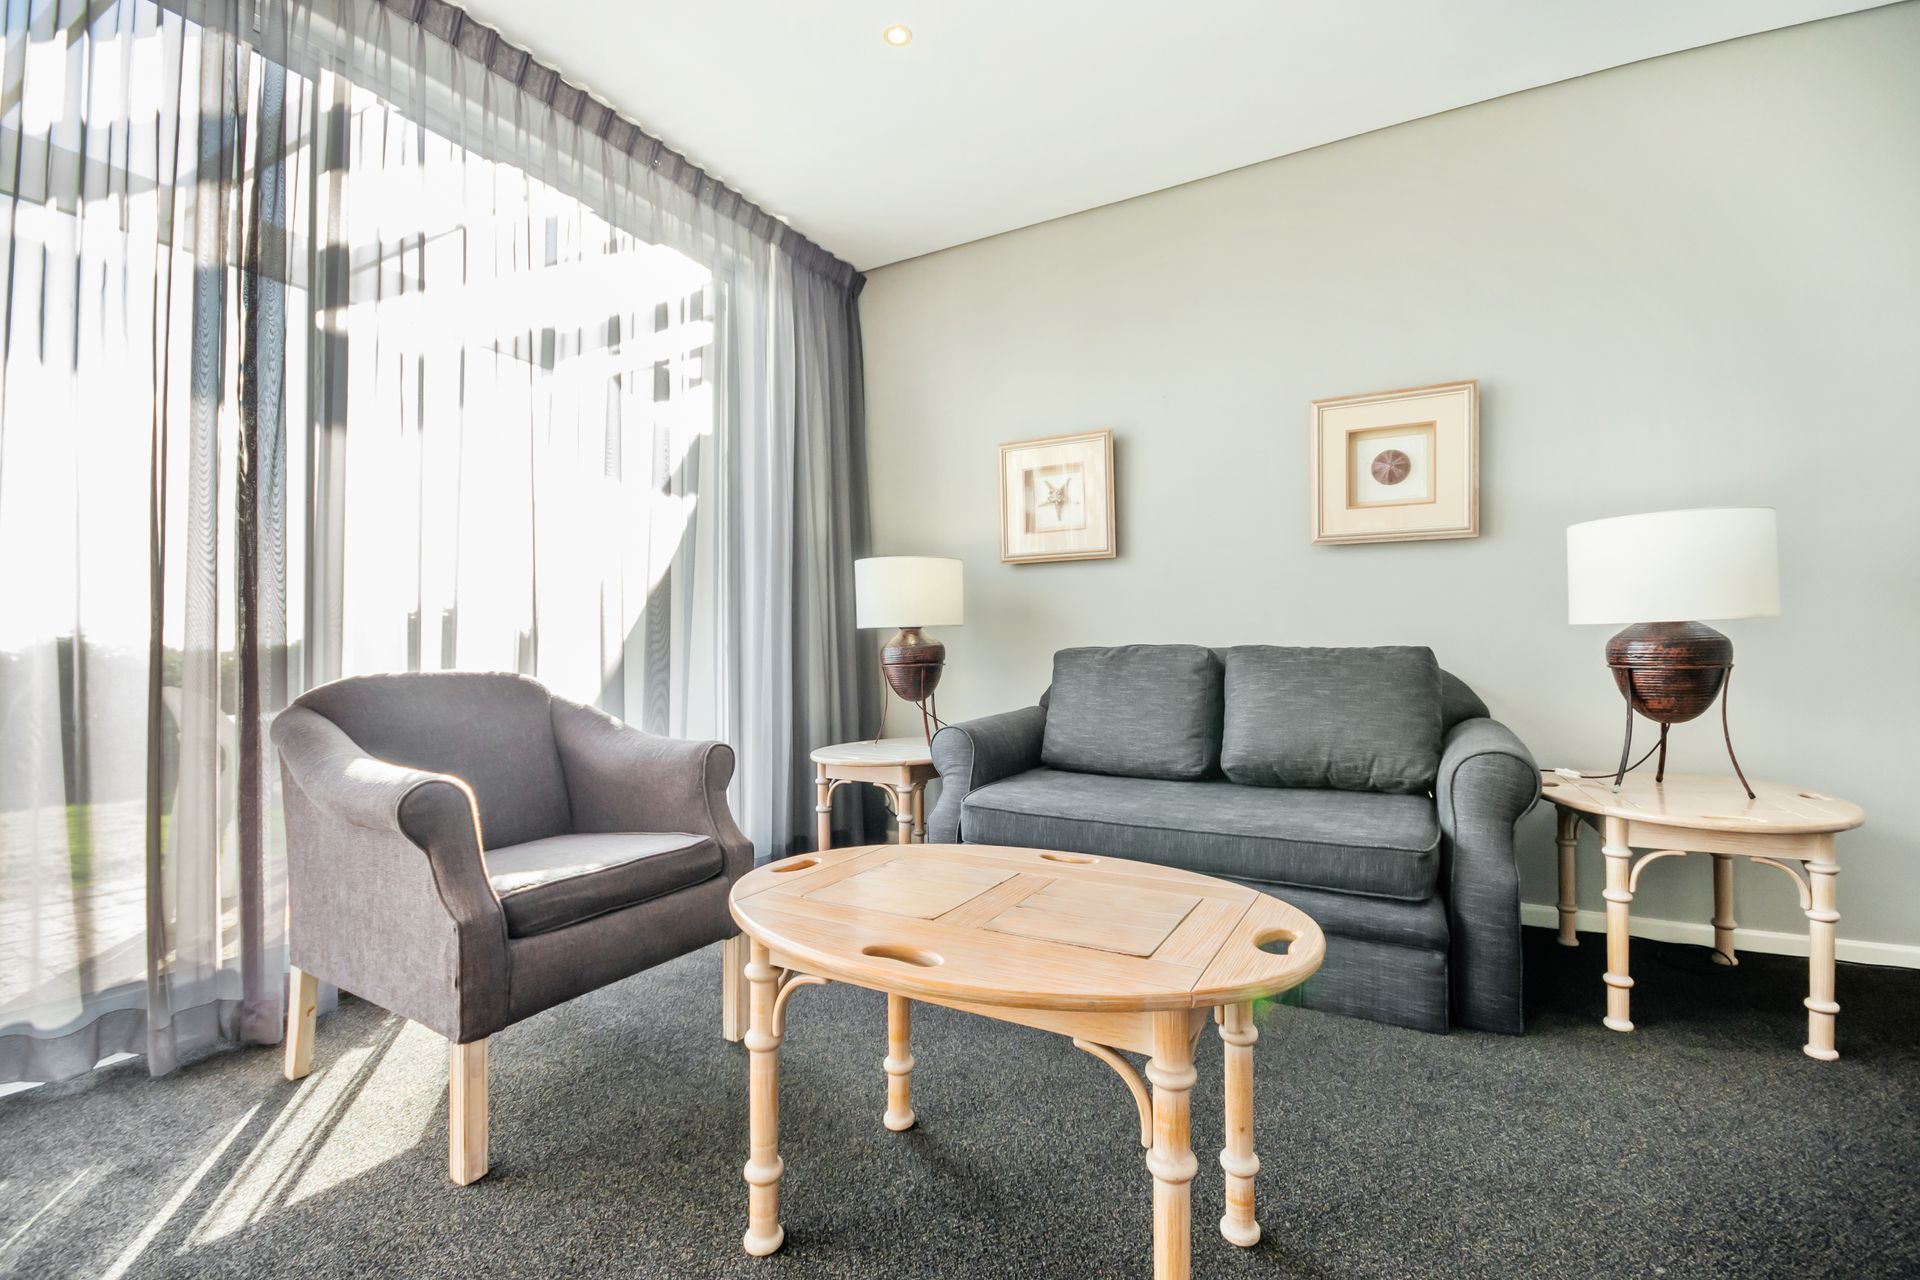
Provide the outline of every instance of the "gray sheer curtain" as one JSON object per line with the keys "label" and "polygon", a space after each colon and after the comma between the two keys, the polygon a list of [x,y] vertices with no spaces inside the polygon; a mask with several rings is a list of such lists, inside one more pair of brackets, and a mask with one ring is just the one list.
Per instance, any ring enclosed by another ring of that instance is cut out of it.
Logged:
{"label": "gray sheer curtain", "polygon": [[114,1052],[146,1053],[156,1074],[214,1039],[271,1041],[281,1033],[284,905],[279,811],[264,725],[301,687],[355,671],[460,668],[520,670],[657,732],[726,738],[739,750],[736,811],[763,854],[786,853],[811,829],[807,749],[857,734],[876,697],[852,629],[850,569],[866,538],[856,274],[446,5],[365,1],[153,4],[150,0],[13,0],[6,8],[0,129],[3,340],[0,356],[0,753],[0,1083],[71,1076]]}

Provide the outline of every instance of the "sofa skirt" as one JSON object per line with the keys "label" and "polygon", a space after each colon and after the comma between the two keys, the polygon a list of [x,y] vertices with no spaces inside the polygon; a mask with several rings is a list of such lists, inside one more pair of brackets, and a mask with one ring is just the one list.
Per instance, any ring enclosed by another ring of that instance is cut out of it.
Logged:
{"label": "sofa skirt", "polygon": [[1297,1001],[1300,1006],[1431,1032],[1448,1031],[1448,958],[1446,953],[1355,939],[1327,932],[1325,964],[1298,991]]}
{"label": "sofa skirt", "polygon": [[1415,902],[1356,895],[1245,880],[1238,882],[1284,900],[1314,919],[1327,939],[1327,953],[1322,968],[1299,990],[1298,1005],[1428,1031],[1445,1032],[1449,1025],[1449,924],[1444,904],[1438,897]]}

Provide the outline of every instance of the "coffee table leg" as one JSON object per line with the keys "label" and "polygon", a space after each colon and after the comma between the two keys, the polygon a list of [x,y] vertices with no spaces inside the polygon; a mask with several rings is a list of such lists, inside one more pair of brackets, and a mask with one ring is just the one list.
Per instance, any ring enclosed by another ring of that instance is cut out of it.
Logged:
{"label": "coffee table leg", "polygon": [[749,1188],[749,1225],[742,1242],[747,1254],[764,1257],[781,1248],[785,1232],[778,1219],[778,1189],[784,1166],[778,1147],[778,1054],[781,1038],[776,1029],[775,1010],[778,971],[772,967],[767,947],[754,939],[746,972],[751,990],[751,1020],[745,1043],[750,1055],[750,1156],[743,1173]]}
{"label": "coffee table leg", "polygon": [[911,1019],[911,1001],[903,996],[891,994],[887,995],[888,1010],[888,1054],[883,1064],[888,1077],[887,1106],[883,1123],[893,1132],[902,1132],[913,1127],[916,1119],[911,1100],[911,1076],[915,1063],[910,1047]]}
{"label": "coffee table leg", "polygon": [[1824,858],[1808,861],[1810,907],[1805,913],[1809,922],[1809,955],[1810,993],[1805,1003],[1808,1010],[1808,1039],[1802,1050],[1809,1056],[1821,1060],[1835,1060],[1839,1056],[1835,1047],[1835,1020],[1839,1007],[1835,999],[1835,933],[1839,918],[1835,881],[1839,868],[1829,852]]}
{"label": "coffee table leg", "polygon": [[1153,1178],[1154,1280],[1191,1280],[1191,1184],[1198,1167],[1190,1145],[1190,1092],[1196,1080],[1187,1012],[1153,1013],[1153,1053],[1145,1072],[1152,1087],[1153,1143],[1146,1160]]}
{"label": "coffee table leg", "polygon": [[1251,1247],[1260,1241],[1261,1229],[1255,1215],[1255,1177],[1260,1166],[1253,1144],[1253,1047],[1259,1035],[1249,1002],[1224,1007],[1218,1032],[1224,1044],[1225,1074],[1225,1144],[1219,1159],[1225,1175],[1225,1213],[1219,1224],[1223,1237],[1236,1246]]}
{"label": "coffee table leg", "polygon": [[1607,921],[1607,969],[1605,973],[1607,1012],[1603,1020],[1605,1026],[1615,1031],[1630,1032],[1634,1029],[1630,1016],[1630,991],[1633,984],[1629,971],[1631,880],[1632,849],[1627,844],[1626,827],[1623,821],[1610,817],[1605,820],[1606,887],[1604,893]]}

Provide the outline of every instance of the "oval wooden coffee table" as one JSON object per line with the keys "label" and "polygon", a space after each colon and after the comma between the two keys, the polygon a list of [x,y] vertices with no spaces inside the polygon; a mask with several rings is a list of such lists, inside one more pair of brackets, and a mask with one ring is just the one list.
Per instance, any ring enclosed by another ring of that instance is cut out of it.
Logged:
{"label": "oval wooden coffee table", "polygon": [[[731,914],[750,940],[750,1139],[747,1253],[766,1256],[782,1246],[777,1190],[784,1166],[778,1143],[778,1056],[788,1002],[799,987],[836,981],[887,993],[889,1017],[885,1125],[896,1132],[912,1127],[910,1003],[917,1000],[1062,1034],[1118,1072],[1134,1098],[1153,1186],[1154,1274],[1158,1280],[1183,1280],[1190,1275],[1190,1184],[1198,1167],[1189,1142],[1189,1094],[1196,1080],[1193,1051],[1211,1010],[1225,1045],[1225,1239],[1244,1247],[1257,1243],[1252,1132],[1252,1002],[1294,988],[1318,970],[1324,955],[1323,933],[1305,914],[1273,897],[1211,877],[1114,858],[994,846],[884,845],[837,850],[770,863],[741,878],[731,891]],[[1126,1052],[1149,1055],[1143,1083]]]}

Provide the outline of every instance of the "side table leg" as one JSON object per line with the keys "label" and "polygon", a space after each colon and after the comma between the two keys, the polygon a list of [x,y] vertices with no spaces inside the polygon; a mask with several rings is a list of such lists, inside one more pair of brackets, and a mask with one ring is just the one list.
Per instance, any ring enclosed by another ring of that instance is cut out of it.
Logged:
{"label": "side table leg", "polygon": [[907,784],[897,784],[895,788],[895,810],[898,829],[897,834],[898,843],[904,845],[910,843],[914,819],[914,801],[911,787]]}
{"label": "side table leg", "polygon": [[1153,1143],[1146,1161],[1153,1178],[1154,1280],[1191,1280],[1191,1183],[1198,1169],[1190,1144],[1190,1092],[1197,1078],[1192,1061],[1193,1046],[1187,1012],[1153,1013],[1153,1052],[1145,1072],[1152,1089]]}
{"label": "side table leg", "polygon": [[1714,931],[1714,960],[1722,965],[1735,966],[1738,962],[1734,939],[1734,930],[1738,926],[1734,916],[1733,855],[1712,854],[1714,869],[1714,916],[1712,920]]}
{"label": "side table leg", "polygon": [[1807,861],[1811,905],[1806,912],[1809,923],[1809,961],[1810,993],[1805,1003],[1808,1013],[1808,1039],[1802,1050],[1810,1057],[1830,1061],[1838,1058],[1835,1042],[1835,1020],[1839,1007],[1835,1000],[1835,927],[1839,919],[1835,880],[1839,869],[1830,852],[1823,859]]}
{"label": "side table leg", "polygon": [[1577,902],[1576,895],[1576,856],[1579,821],[1577,813],[1571,809],[1562,808],[1557,811],[1557,839],[1559,862],[1559,893],[1558,900],[1559,926],[1558,941],[1561,946],[1578,947],[1576,925]]}
{"label": "side table leg", "polygon": [[1221,1235],[1232,1244],[1245,1248],[1258,1244],[1262,1231],[1255,1215],[1255,1177],[1260,1166],[1253,1143],[1253,1047],[1259,1038],[1250,1003],[1238,1003],[1222,1009],[1219,1034],[1224,1043],[1225,1079],[1225,1143],[1219,1160],[1225,1173],[1225,1213],[1220,1223]]}
{"label": "side table leg", "polygon": [[913,789],[913,842],[918,843],[925,843],[924,813],[925,782],[918,782]]}
{"label": "side table leg", "polygon": [[776,1029],[775,1010],[778,971],[771,966],[769,951],[761,942],[753,940],[746,975],[751,987],[751,1025],[744,1042],[750,1054],[750,1156],[743,1173],[749,1188],[749,1225],[742,1242],[747,1254],[764,1257],[780,1249],[785,1237],[778,1215],[779,1183],[785,1166],[778,1148],[778,1055],[781,1039]]}
{"label": "side table leg", "polygon": [[1605,818],[1603,853],[1606,859],[1607,968],[1605,975],[1607,1010],[1603,1024],[1614,1031],[1629,1032],[1634,1029],[1630,1016],[1630,992],[1633,982],[1629,975],[1630,905],[1633,896],[1630,887],[1632,852],[1626,842],[1626,824],[1619,819]]}
{"label": "side table leg", "polygon": [[916,1064],[910,1048],[911,1016],[911,1002],[907,997],[891,993],[887,995],[888,1013],[888,1054],[883,1064],[888,1077],[887,1106],[884,1118],[886,1129],[901,1133],[914,1126],[916,1119],[911,1100],[911,1075]]}
{"label": "side table leg", "polygon": [[826,764],[817,764],[816,769],[816,853],[829,850],[832,841],[831,822],[831,783],[828,777]]}

